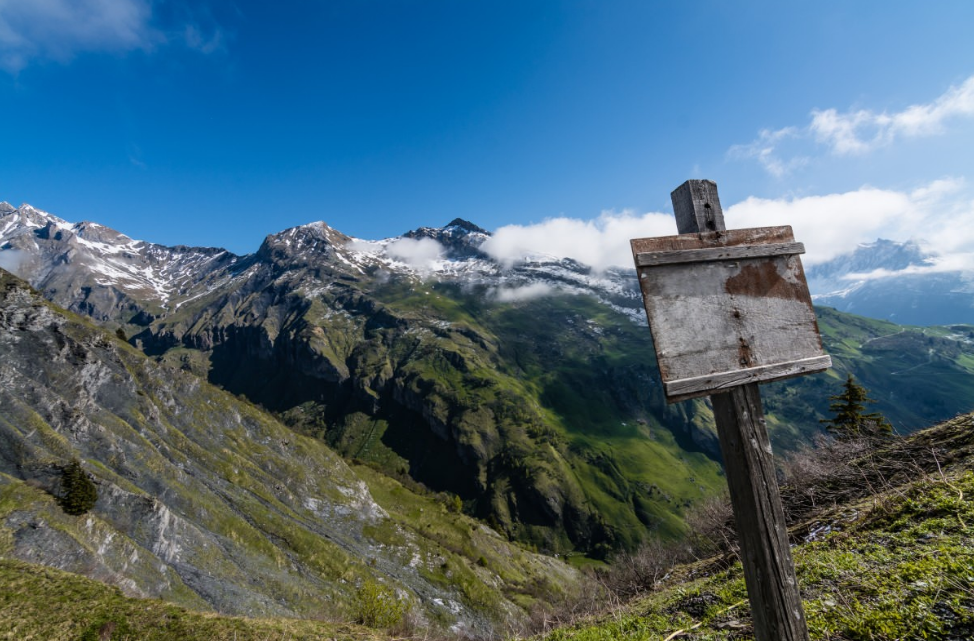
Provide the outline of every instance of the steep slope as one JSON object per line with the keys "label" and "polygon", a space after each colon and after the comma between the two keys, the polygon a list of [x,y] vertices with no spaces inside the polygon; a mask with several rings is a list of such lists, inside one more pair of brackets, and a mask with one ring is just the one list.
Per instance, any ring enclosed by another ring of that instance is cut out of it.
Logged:
{"label": "steep slope", "polygon": [[[556,296],[523,303],[501,303],[497,290],[518,291],[538,276],[528,268],[478,283],[500,268],[482,261],[444,266],[436,282],[407,269],[393,269],[383,255],[350,251],[348,239],[321,223],[268,237],[248,270],[229,285],[186,303],[133,338],[146,352],[206,374],[212,381],[286,415],[292,424],[321,435],[346,455],[376,460],[389,471],[402,471],[435,489],[457,492],[468,510],[510,535],[556,553],[577,549],[603,554],[618,546],[635,544],[652,528],[672,536],[681,531],[680,510],[694,500],[716,491],[721,484],[712,439],[704,427],[706,411],[701,404],[667,411],[652,393],[653,368],[649,359],[639,364],[616,346],[600,369],[584,374],[587,360],[602,351],[600,332],[621,336],[631,347],[639,330],[625,316],[596,302],[583,286],[590,276],[576,265],[549,266],[561,279],[558,287],[546,285]],[[570,399],[572,388],[588,387],[606,373],[621,382],[613,393],[594,394],[587,417],[601,416],[599,426],[584,419],[552,399]],[[563,371],[565,383],[533,381],[543,360],[570,356],[576,363]],[[452,271],[466,270],[462,279],[447,277]],[[618,431],[621,440],[599,438]],[[688,424],[687,412],[702,418]],[[544,319],[532,318],[537,307]]]}
{"label": "steep slope", "polygon": [[[930,639],[958,641],[974,638],[974,550],[971,526],[974,515],[974,415],[967,414],[846,462],[846,468],[831,475],[828,460],[819,460],[821,477],[794,492],[785,487],[785,501],[799,494],[817,496],[818,506],[791,530],[794,558],[811,640],[816,641]],[[628,640],[693,638],[717,641],[752,638],[752,621],[740,562],[732,558],[715,558],[675,568],[650,591],[626,605],[545,633],[536,638],[558,641]]]}
{"label": "steep slope", "polygon": [[[324,439],[346,457],[366,461],[396,478],[460,495],[465,512],[485,520],[504,534],[555,553],[579,550],[596,555],[635,545],[652,530],[673,537],[683,532],[681,514],[688,505],[723,488],[709,407],[700,400],[668,406],[661,399],[653,351],[635,278],[629,270],[598,272],[570,260],[535,255],[510,266],[497,263],[480,250],[489,234],[459,218],[443,228],[421,228],[402,237],[373,242],[352,239],[320,221],[268,236],[254,255],[237,258],[174,287],[152,317],[117,318],[133,344],[159,360],[190,371],[279,414],[295,429]],[[897,428],[906,432],[970,406],[974,379],[969,328],[908,329],[822,309],[821,327],[837,365],[833,372],[766,386],[764,395],[776,447],[795,447],[815,432],[847,370],[862,379]],[[8,225],[6,233],[36,238],[39,230]],[[86,263],[74,262],[71,269],[91,272]]]}
{"label": "steep slope", "polygon": [[[58,310],[19,280],[0,269],[0,550],[6,556],[82,573],[110,582],[132,595],[159,597],[191,607],[209,607],[232,614],[347,617],[358,586],[373,576],[396,588],[427,619],[482,633],[522,611],[516,603],[559,590],[577,578],[563,562],[519,551],[486,527],[462,516],[452,516],[434,498],[407,499],[428,516],[422,524],[402,509],[403,500],[378,504],[364,481],[320,441],[297,435],[258,409],[187,374],[159,365],[103,330]],[[61,467],[75,457],[95,476],[99,499],[92,513],[78,517],[65,515],[54,501]]]}
{"label": "steep slope", "polygon": [[[4,597],[0,605],[0,630],[6,637],[29,641],[66,641],[112,639],[136,639],[142,641],[264,641],[271,639],[286,639],[290,641],[319,641],[323,639],[369,641],[390,638],[387,633],[360,626],[323,621],[220,616],[191,610],[159,600],[125,597],[120,590],[79,575],[20,561],[0,559],[0,583],[4,588]],[[51,595],[60,595],[71,598],[56,598]]]}

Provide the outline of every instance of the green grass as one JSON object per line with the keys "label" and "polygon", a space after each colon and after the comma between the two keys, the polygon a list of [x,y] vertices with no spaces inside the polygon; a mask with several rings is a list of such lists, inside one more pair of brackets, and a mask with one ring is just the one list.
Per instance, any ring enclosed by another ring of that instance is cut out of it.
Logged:
{"label": "green grass", "polygon": [[278,619],[257,619],[221,616],[187,609],[157,600],[127,598],[117,589],[78,575],[14,560],[0,558],[0,638],[19,641],[99,641],[104,638],[113,641],[285,641],[365,640],[389,638],[385,634],[359,626],[310,620]]}
{"label": "green grass", "polygon": [[[974,637],[974,478],[970,429],[974,416],[967,416],[918,435],[918,446],[962,442],[962,454],[943,459],[944,473],[920,474],[917,479],[818,513],[814,523],[831,525],[831,533],[792,548],[811,638],[816,641],[894,641],[904,639],[968,639]],[[689,638],[709,641],[752,638],[753,632],[746,590],[739,562],[724,569],[710,560],[677,569],[665,587],[604,615],[547,632],[545,641],[661,640],[667,638]],[[682,629],[685,634],[669,637]]]}

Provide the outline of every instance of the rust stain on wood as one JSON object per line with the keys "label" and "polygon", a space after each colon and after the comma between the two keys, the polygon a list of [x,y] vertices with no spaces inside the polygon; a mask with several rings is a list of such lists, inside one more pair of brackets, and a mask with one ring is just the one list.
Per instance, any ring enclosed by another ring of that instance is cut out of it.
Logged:
{"label": "rust stain on wood", "polygon": [[807,288],[801,283],[783,277],[778,271],[779,261],[763,261],[744,265],[738,274],[728,279],[725,283],[725,292],[731,295],[737,295],[761,297],[770,297],[789,300],[802,300],[807,297]]}
{"label": "rust stain on wood", "polygon": [[[707,394],[733,383],[773,381],[827,368],[829,362],[823,351],[810,295],[792,232],[788,226],[694,233],[665,237],[633,239],[631,245],[668,402]],[[678,260],[663,260],[675,252],[688,254]],[[714,250],[728,253],[715,258]]]}

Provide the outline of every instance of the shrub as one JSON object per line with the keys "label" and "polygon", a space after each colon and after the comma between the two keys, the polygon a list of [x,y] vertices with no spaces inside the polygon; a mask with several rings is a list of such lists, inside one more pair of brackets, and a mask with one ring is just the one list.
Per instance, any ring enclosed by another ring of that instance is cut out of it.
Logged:
{"label": "shrub", "polygon": [[77,459],[73,459],[68,465],[63,468],[61,473],[59,502],[65,513],[76,516],[84,514],[93,508],[97,500],[97,489],[94,483],[85,471]]}
{"label": "shrub", "polygon": [[389,628],[400,625],[404,620],[409,608],[408,602],[399,598],[393,589],[374,580],[368,580],[359,588],[356,599],[358,610],[358,622],[373,628]]}

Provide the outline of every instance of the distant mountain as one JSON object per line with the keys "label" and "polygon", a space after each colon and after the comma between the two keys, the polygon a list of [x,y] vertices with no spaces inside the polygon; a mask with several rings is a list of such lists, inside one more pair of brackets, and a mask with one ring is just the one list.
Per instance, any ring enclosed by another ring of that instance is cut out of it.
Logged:
{"label": "distant mountain", "polygon": [[[349,459],[364,461],[395,477],[461,496],[464,510],[508,536],[550,552],[580,550],[596,556],[634,545],[651,531],[674,537],[684,532],[682,513],[691,504],[724,488],[710,407],[702,399],[668,406],[663,400],[641,299],[632,269],[597,272],[572,260],[538,255],[506,267],[480,250],[489,233],[460,218],[441,228],[424,227],[399,237],[370,242],[351,238],[319,221],[268,236],[254,255],[236,256],[216,249],[164,248],[101,232],[99,245],[85,237],[92,224],[71,225],[30,208],[7,208],[0,218],[0,261],[20,262],[20,273],[53,300],[125,333],[131,343],[160,362],[194,373],[277,413],[296,430],[320,438]],[[768,418],[777,447],[799,445],[815,432],[846,370],[861,377],[897,428],[908,431],[974,406],[974,347],[966,327],[919,331],[825,310],[819,317],[825,344],[838,366],[835,371],[764,387]],[[152,287],[135,276],[152,274]]]}
{"label": "distant mountain", "polygon": [[916,241],[900,242],[879,240],[873,243],[861,245],[853,252],[808,269],[807,275],[814,302],[848,312],[910,325],[944,325],[960,323],[974,323],[974,274],[957,271],[934,271],[935,256],[923,250]]}

